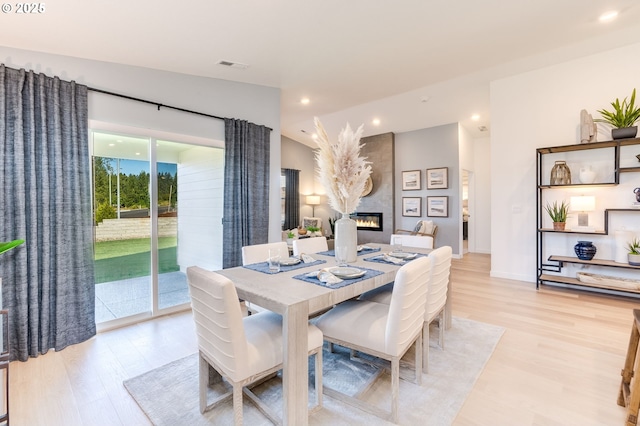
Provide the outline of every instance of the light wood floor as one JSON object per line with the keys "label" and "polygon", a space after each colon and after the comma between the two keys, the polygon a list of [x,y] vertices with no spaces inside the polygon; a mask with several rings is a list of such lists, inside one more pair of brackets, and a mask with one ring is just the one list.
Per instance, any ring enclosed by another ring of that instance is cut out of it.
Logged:
{"label": "light wood floor", "polygon": [[[631,310],[638,305],[633,300],[555,289],[548,287],[536,292],[534,284],[489,278],[489,255],[467,254],[463,260],[454,260],[452,269],[453,315],[502,326],[506,331],[457,418],[454,425],[622,425],[625,417],[623,408],[616,405],[617,393],[632,321]],[[25,363],[13,362],[10,366],[10,413],[12,426],[57,425],[150,425],[148,421],[122,385],[122,381],[195,352],[197,347],[191,313],[182,313],[99,334],[88,342],[32,359]]]}

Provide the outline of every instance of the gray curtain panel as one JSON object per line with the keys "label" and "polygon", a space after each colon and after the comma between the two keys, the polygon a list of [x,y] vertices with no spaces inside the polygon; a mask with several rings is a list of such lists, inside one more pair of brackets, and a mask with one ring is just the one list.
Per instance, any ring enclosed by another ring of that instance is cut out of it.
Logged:
{"label": "gray curtain panel", "polygon": [[285,212],[283,228],[285,230],[293,229],[298,227],[300,223],[300,206],[299,183],[299,170],[291,169],[282,169],[282,171],[285,176],[286,183],[285,190],[285,206],[284,208]]}
{"label": "gray curtain panel", "polygon": [[223,268],[235,267],[242,264],[241,248],[246,245],[260,244],[268,242],[269,210],[270,128],[236,119],[225,119],[225,158],[223,224]]}
{"label": "gray curtain panel", "polygon": [[3,307],[9,311],[11,359],[25,361],[51,349],[60,350],[69,345],[84,341],[95,335],[95,300],[90,172],[90,162],[88,148],[87,90],[85,86],[36,73],[13,69],[0,65],[0,180],[0,203],[2,207],[0,241],[22,238],[26,243],[0,257],[0,275],[3,280]]}

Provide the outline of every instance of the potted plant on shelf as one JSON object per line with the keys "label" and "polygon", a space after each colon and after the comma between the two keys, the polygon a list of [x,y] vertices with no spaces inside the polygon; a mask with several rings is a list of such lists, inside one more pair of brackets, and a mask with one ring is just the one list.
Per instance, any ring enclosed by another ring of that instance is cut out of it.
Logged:
{"label": "potted plant on shelf", "polygon": [[287,241],[286,241],[288,245],[292,245],[295,237],[295,235],[292,231],[288,231],[287,236]]}
{"label": "potted plant on shelf", "polygon": [[549,215],[553,222],[553,229],[556,231],[561,231],[565,230],[567,216],[568,216],[569,207],[569,203],[563,201],[559,204],[555,200],[552,206],[548,202],[545,209]]}
{"label": "potted plant on shelf", "polygon": [[612,103],[613,111],[609,111],[604,109],[597,111],[602,115],[602,119],[593,120],[595,121],[608,123],[613,126],[612,133],[612,138],[617,139],[634,138],[637,133],[637,126],[633,126],[640,118],[640,106],[636,107],[635,104],[636,89],[634,87],[630,100],[627,102],[626,96],[621,103],[618,98]]}
{"label": "potted plant on shelf", "polygon": [[627,247],[629,251],[628,256],[628,263],[633,266],[640,266],[640,239],[635,238],[629,243],[628,243]]}
{"label": "potted plant on shelf", "polygon": [[306,229],[309,233],[310,236],[322,236],[320,232],[319,233],[320,229],[319,227],[312,226],[308,226]]}

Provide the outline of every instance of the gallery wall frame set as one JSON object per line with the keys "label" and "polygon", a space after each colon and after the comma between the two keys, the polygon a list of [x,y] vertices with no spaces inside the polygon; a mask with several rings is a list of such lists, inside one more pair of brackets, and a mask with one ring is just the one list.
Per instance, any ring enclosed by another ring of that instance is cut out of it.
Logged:
{"label": "gallery wall frame set", "polygon": [[422,197],[402,197],[402,216],[409,217],[422,217],[421,204]]}
{"label": "gallery wall frame set", "polygon": [[448,217],[448,196],[427,196],[427,217]]}
{"label": "gallery wall frame set", "polygon": [[408,171],[402,171],[402,190],[421,190],[421,170],[412,170]]}
{"label": "gallery wall frame set", "polygon": [[440,168],[436,168],[426,169],[426,181],[427,189],[448,189],[448,167],[442,167]]}

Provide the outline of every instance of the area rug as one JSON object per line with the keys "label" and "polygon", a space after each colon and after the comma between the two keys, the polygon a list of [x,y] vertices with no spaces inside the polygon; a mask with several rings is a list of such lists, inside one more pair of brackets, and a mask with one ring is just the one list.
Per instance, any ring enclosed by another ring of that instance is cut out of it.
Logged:
{"label": "area rug", "polygon": [[[446,332],[444,351],[437,344],[437,328],[431,329],[429,373],[423,374],[421,386],[407,380],[400,380],[400,425],[451,425],[504,332],[503,328],[466,319],[453,317],[451,328]],[[230,401],[203,415],[199,413],[198,380],[198,361],[196,353],[123,382],[126,388],[154,425],[162,426],[167,425],[233,425],[233,409]],[[335,353],[329,353],[325,348],[323,355],[323,384],[351,395],[363,388],[377,370],[368,364],[350,361],[348,350],[337,347]],[[309,425],[387,425],[391,423],[324,395],[323,409],[309,416]],[[390,376],[384,373],[362,397],[388,412],[390,405]],[[279,375],[253,390],[278,413],[282,413],[282,393],[281,380]],[[268,425],[272,424],[244,397],[244,425]],[[402,374],[410,378],[414,377],[412,369],[403,366]],[[310,383],[313,383],[313,360],[309,364]],[[210,390],[210,399],[222,390]],[[315,394],[311,386],[309,390],[310,402]],[[405,359],[411,361],[414,354],[408,353]]]}

